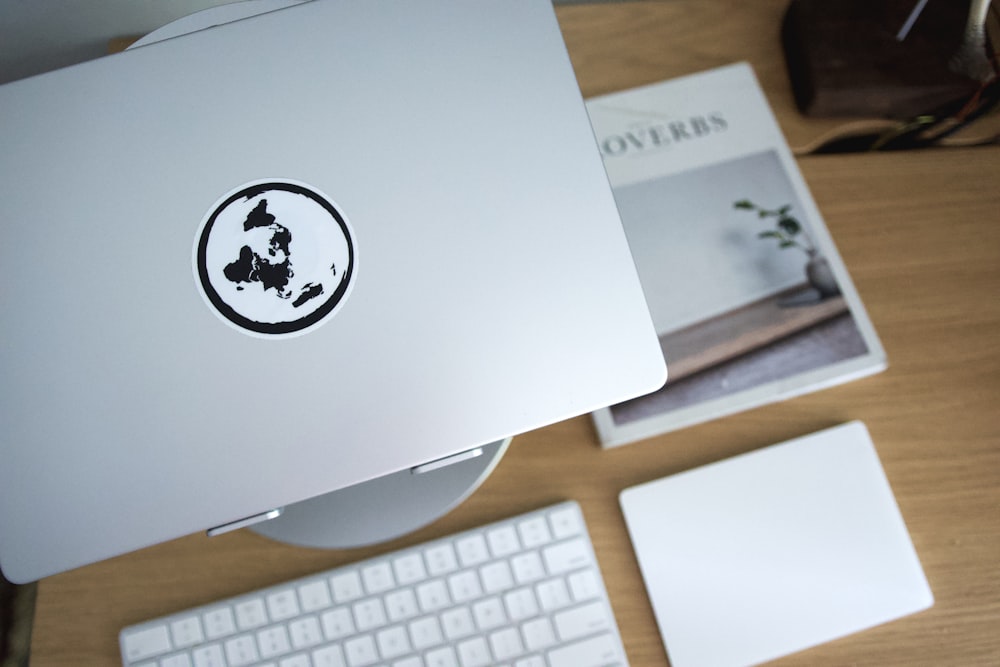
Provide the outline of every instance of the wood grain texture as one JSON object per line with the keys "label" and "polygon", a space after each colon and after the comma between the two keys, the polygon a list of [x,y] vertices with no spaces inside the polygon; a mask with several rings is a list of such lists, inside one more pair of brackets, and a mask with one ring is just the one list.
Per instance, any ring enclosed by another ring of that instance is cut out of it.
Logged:
{"label": "wood grain texture", "polygon": [[[617,494],[626,487],[854,419],[866,421],[937,600],[930,610],[778,661],[778,665],[1000,665],[1000,187],[1000,149],[990,148],[802,158],[799,163],[886,349],[890,369],[872,377],[613,450],[601,451],[588,417],[580,417],[520,436],[488,481],[467,502],[433,525],[392,543],[364,549],[328,551],[288,547],[244,531],[212,539],[192,536],[43,580],[39,588],[33,666],[117,664],[117,632],[124,625],[405,546],[567,498],[577,499],[585,512],[632,666],[668,664],[617,503]],[[790,142],[805,141],[830,127],[828,122],[803,119],[795,112],[777,37],[784,1],[673,0],[560,7],[559,15],[583,91],[588,96],[661,80],[744,59],[753,64]]]}

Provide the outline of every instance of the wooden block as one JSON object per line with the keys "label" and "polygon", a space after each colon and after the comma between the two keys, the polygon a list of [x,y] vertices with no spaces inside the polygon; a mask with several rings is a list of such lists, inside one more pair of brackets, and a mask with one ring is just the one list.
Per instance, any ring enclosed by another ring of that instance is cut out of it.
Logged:
{"label": "wooden block", "polygon": [[870,0],[791,0],[782,25],[782,41],[797,104],[802,112],[811,116],[856,116],[907,119],[965,101],[976,89],[979,83],[948,70],[948,62],[960,42],[967,6],[964,2],[929,2],[904,41],[899,41],[896,36],[916,2],[874,2]]}

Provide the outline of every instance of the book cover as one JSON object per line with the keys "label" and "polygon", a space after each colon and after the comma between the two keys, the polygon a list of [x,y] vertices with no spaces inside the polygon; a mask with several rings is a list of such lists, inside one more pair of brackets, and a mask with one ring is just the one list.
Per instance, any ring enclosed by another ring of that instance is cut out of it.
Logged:
{"label": "book cover", "polygon": [[590,99],[588,109],[668,367],[668,383],[657,392],[595,412],[593,418],[603,447],[620,445],[875,373],[887,367],[884,350],[749,64],[738,63],[702,73]]}

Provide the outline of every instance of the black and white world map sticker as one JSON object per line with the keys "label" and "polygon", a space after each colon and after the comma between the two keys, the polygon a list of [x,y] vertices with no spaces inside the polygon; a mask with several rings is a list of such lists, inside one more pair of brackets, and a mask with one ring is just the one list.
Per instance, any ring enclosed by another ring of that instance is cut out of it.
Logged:
{"label": "black and white world map sticker", "polygon": [[287,180],[267,180],[243,185],[221,198],[205,217],[196,238],[194,257],[196,279],[203,297],[222,320],[247,334],[259,337],[285,337],[303,334],[316,328],[333,316],[349,294],[355,272],[355,242],[348,221],[329,198],[304,183]]}

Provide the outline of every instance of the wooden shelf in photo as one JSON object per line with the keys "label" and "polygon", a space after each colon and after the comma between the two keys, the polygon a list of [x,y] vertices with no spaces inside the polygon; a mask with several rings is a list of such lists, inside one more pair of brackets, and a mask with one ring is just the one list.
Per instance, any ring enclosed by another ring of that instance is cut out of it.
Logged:
{"label": "wooden shelf in photo", "polygon": [[673,382],[721,363],[735,358],[844,313],[848,310],[845,300],[840,296],[822,299],[808,285],[802,284],[715,317],[660,337],[660,344],[668,365],[669,381]]}

